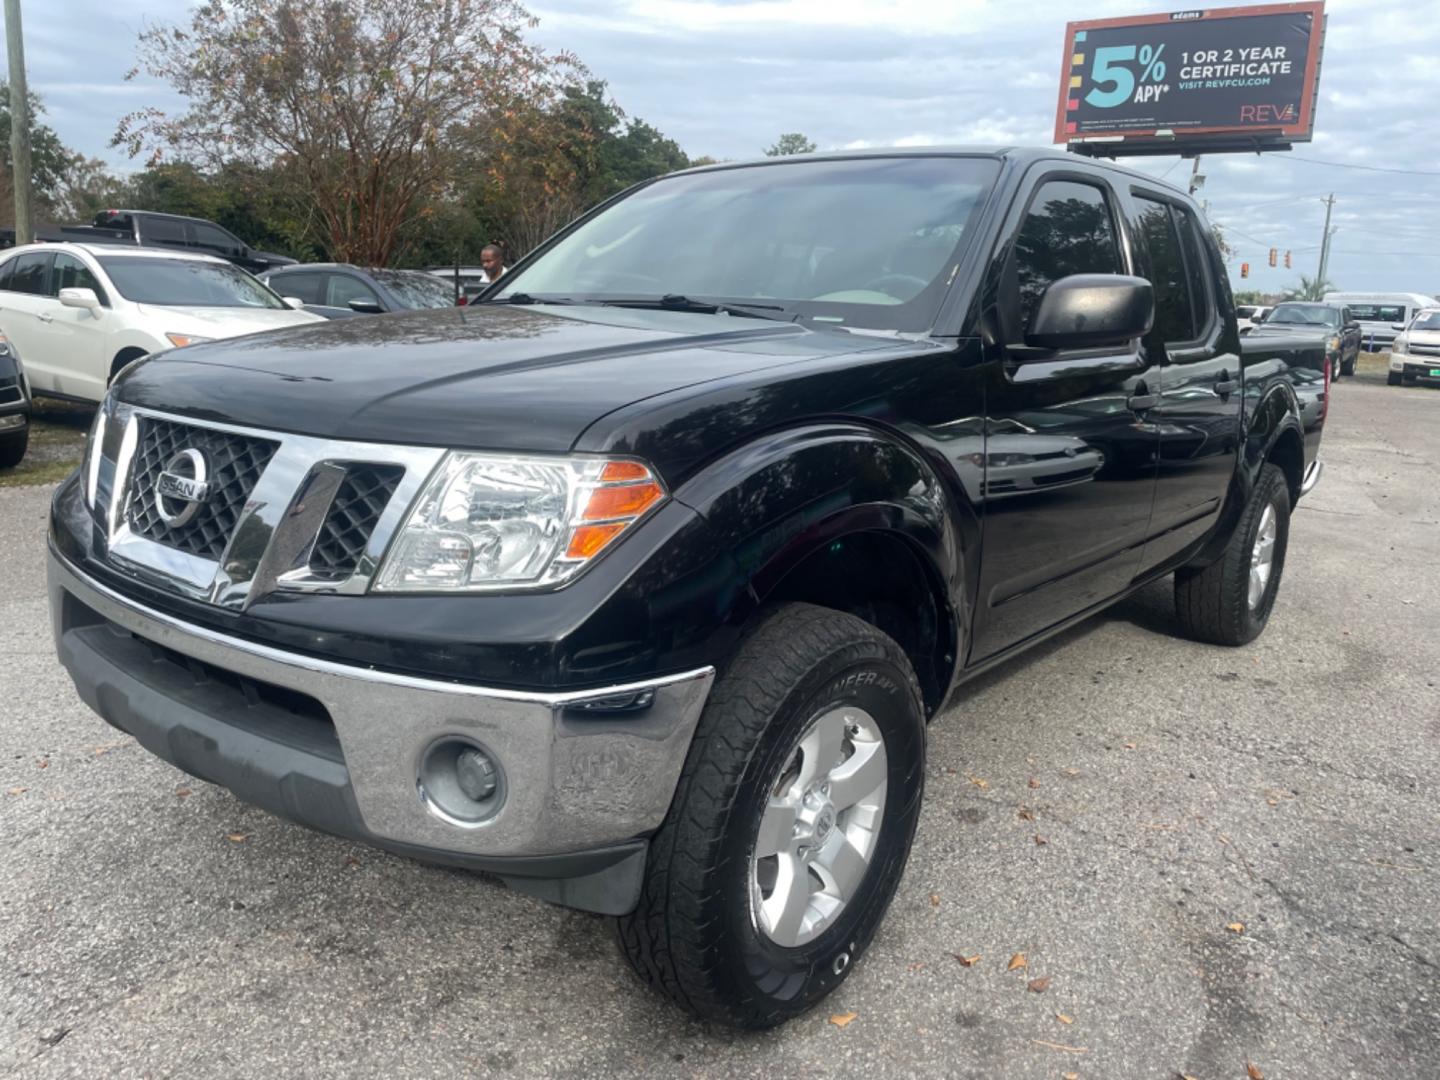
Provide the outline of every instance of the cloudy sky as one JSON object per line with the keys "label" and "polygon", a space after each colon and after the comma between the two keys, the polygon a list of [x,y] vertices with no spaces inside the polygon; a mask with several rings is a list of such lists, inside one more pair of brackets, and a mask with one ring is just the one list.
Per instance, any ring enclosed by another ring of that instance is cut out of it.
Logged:
{"label": "cloudy sky", "polygon": [[[1050,144],[1066,20],[1182,9],[1174,0],[718,0],[541,0],[530,7],[541,20],[535,36],[545,47],[574,51],[628,112],[658,126],[692,155],[754,157],[783,131],[802,131],[825,149],[865,146],[983,143]],[[1440,292],[1440,49],[1440,20],[1423,16],[1416,0],[1331,0],[1315,139],[1288,154],[1209,156],[1202,164],[1210,216],[1224,226],[1240,254],[1230,268],[1236,288],[1279,289],[1316,269],[1326,194],[1335,193],[1335,233],[1329,276],[1345,289]],[[68,145],[126,168],[131,164],[106,145],[120,115],[142,105],[179,106],[166,86],[123,79],[133,60],[135,35],[148,23],[183,20],[192,5],[183,0],[23,0],[30,85],[47,103],[48,121]],[[1169,157],[1137,160],[1137,167],[1184,183],[1191,164]],[[1294,270],[1266,266],[1270,246],[1294,252]],[[1252,265],[1248,282],[1238,279],[1241,259]]]}

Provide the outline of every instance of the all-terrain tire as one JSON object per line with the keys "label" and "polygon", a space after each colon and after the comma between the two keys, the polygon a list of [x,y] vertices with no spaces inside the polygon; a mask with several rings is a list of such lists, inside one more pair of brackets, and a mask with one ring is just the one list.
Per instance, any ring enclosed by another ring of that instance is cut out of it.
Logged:
{"label": "all-terrain tire", "polygon": [[[848,614],[806,604],[780,606],[752,631],[716,682],[695,733],[668,816],[652,840],[641,897],[635,911],[616,920],[619,946],[641,979],[698,1018],[748,1028],[769,1028],[807,1010],[840,984],[866,949],[896,890],[908,856],[921,803],[926,717],[917,680],[901,647],[874,627]],[[870,862],[852,896],[827,928],[802,945],[784,949],[759,930],[752,907],[751,864],[761,814],[802,732],[821,713],[849,706],[864,710],[875,721],[886,747],[884,813]]]}
{"label": "all-terrain tire", "polygon": [[1391,371],[1387,373],[1387,385],[1392,386],[1397,386],[1402,384],[1402,374],[1399,372]]}
{"label": "all-terrain tire", "polygon": [[[1180,624],[1187,635],[1199,641],[1232,646],[1244,645],[1258,637],[1267,623],[1277,595],[1284,566],[1290,514],[1290,492],[1283,472],[1273,462],[1264,464],[1248,501],[1221,558],[1202,569],[1175,572],[1175,607]],[[1250,575],[1255,543],[1266,508],[1273,508],[1276,529],[1271,570],[1267,584],[1256,607],[1249,604]]]}
{"label": "all-terrain tire", "polygon": [[28,427],[17,432],[0,435],[0,469],[7,469],[12,468],[19,464],[27,451],[29,431]]}

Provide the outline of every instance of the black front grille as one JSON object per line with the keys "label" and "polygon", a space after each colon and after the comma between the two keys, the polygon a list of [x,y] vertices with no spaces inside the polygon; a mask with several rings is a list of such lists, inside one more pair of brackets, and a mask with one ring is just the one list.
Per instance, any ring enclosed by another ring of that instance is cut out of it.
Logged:
{"label": "black front grille", "polygon": [[[218,561],[264,468],[278,448],[278,442],[142,416],[132,471],[128,512],[130,527],[136,534],[198,556]],[[185,524],[173,527],[165,524],[154,503],[159,476],[178,452],[189,447],[199,451],[206,461],[209,492],[199,511]]]}
{"label": "black front grille", "polygon": [[0,380],[0,405],[17,403],[23,400],[23,395],[20,387],[11,380]]}
{"label": "black front grille", "polygon": [[391,465],[354,464],[349,466],[344,479],[338,488],[312,551],[309,566],[314,576],[342,580],[353,574],[376,526],[404,473],[403,467]]}

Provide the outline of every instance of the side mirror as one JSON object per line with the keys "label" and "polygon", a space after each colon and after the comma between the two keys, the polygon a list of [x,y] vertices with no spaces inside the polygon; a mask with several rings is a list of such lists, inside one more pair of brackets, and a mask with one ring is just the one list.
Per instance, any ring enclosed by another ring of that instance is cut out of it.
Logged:
{"label": "side mirror", "polygon": [[358,313],[369,314],[378,314],[383,313],[383,308],[377,300],[356,298],[349,301],[348,305],[350,309]]}
{"label": "side mirror", "polygon": [[1406,328],[1406,324],[1402,323],[1391,323],[1391,329],[1402,333]]}
{"label": "side mirror", "polygon": [[283,296],[283,301],[289,308],[299,310],[303,309],[305,305],[305,301],[301,298],[293,296]]}
{"label": "side mirror", "polygon": [[98,315],[102,307],[98,297],[93,289],[87,288],[62,288],[58,294],[58,299],[63,306],[89,310],[93,313]]}
{"label": "side mirror", "polygon": [[1083,274],[1067,276],[1052,283],[1042,296],[1025,337],[1026,345],[1052,350],[1099,347],[1120,344],[1149,332],[1154,322],[1154,296],[1150,282],[1141,278],[1122,275]]}

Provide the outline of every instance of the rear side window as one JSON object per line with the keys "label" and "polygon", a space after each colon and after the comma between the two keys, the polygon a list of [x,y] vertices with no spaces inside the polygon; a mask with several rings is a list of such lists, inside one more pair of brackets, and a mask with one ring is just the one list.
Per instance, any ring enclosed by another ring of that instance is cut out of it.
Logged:
{"label": "rear side window", "polygon": [[13,260],[15,266],[12,279],[8,287],[10,291],[45,296],[48,291],[47,275],[52,256],[48,253],[35,252],[21,255]]}
{"label": "rear side window", "polygon": [[12,258],[0,263],[0,291],[10,291],[16,259]]}
{"label": "rear side window", "polygon": [[146,217],[141,220],[141,230],[142,244],[184,245],[186,241],[184,222],[161,218]]}
{"label": "rear side window", "polygon": [[1009,298],[1020,318],[1016,330],[1027,328],[1043,293],[1053,281],[1075,274],[1117,274],[1125,272],[1107,196],[1099,187],[1080,182],[1055,180],[1044,183],[1037,192],[1016,237],[1013,259],[1015,296]]}
{"label": "rear side window", "polygon": [[1405,321],[1405,310],[1402,306],[1390,305],[1358,304],[1351,303],[1348,307],[1353,318],[1359,321],[1366,321],[1396,323]]}
{"label": "rear side window", "polygon": [[313,272],[297,272],[286,274],[274,275],[268,279],[267,284],[283,297],[295,297],[309,304],[324,304],[323,291],[325,275]]}
{"label": "rear side window", "polygon": [[238,254],[240,249],[238,241],[228,233],[216,226],[197,223],[193,227],[196,246],[228,256]]}
{"label": "rear side window", "polygon": [[1199,220],[1190,209],[1172,206],[1172,215],[1178,221],[1182,248],[1185,258],[1195,325],[1195,338],[1203,336],[1211,324],[1215,303],[1212,288],[1214,278],[1208,253],[1209,249]]}
{"label": "rear side window", "polygon": [[1190,285],[1176,220],[1168,203],[1139,196],[1136,202],[1140,209],[1140,230],[1148,250],[1155,303],[1154,335],[1162,342],[1176,342],[1192,340],[1197,336]]}
{"label": "rear side window", "polygon": [[85,288],[93,290],[103,305],[108,306],[108,300],[105,291],[89,268],[73,255],[61,252],[55,255],[51,275],[49,295],[57,296],[60,290],[66,288]]}
{"label": "rear side window", "polygon": [[358,279],[345,274],[334,274],[329,277],[327,305],[337,307],[347,307],[351,300],[358,300],[379,303],[379,298],[373,289]]}

